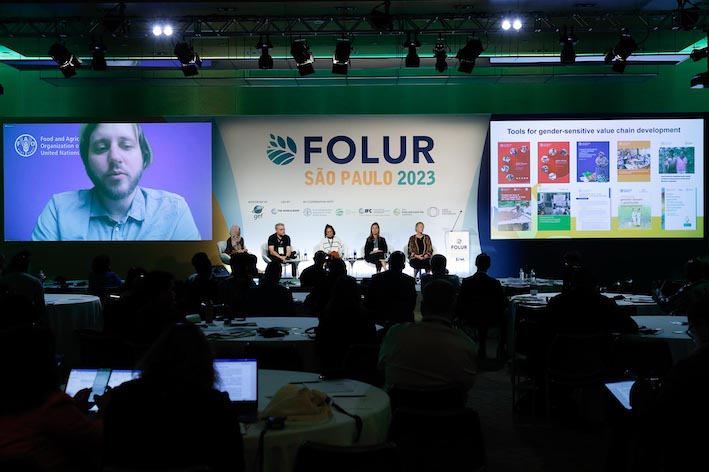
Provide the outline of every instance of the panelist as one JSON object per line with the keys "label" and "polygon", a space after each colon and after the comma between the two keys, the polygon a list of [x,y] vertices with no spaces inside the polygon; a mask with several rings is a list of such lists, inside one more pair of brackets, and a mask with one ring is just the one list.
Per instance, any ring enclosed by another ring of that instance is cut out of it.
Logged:
{"label": "panelist", "polygon": [[430,271],[430,259],[433,253],[432,241],[428,235],[423,233],[424,227],[424,222],[417,222],[415,228],[415,234],[410,237],[408,242],[409,262],[410,266],[414,269],[414,276],[417,280],[422,269],[428,274]]}
{"label": "panelist", "polygon": [[380,226],[375,221],[370,228],[370,234],[367,238],[364,248],[364,257],[366,261],[376,266],[376,272],[379,273],[382,269],[386,270],[386,254],[388,251],[388,247],[385,238],[380,236]]}
{"label": "panelist", "polygon": [[229,256],[233,256],[237,254],[245,254],[247,257],[243,260],[248,260],[250,264],[256,265],[257,259],[255,255],[249,253],[248,249],[245,246],[245,241],[241,234],[241,229],[237,224],[230,227],[230,236],[226,242],[226,246],[224,253]]}
{"label": "panelist", "polygon": [[150,189],[138,186],[144,172],[153,161],[153,151],[139,124],[135,123],[96,123],[82,125],[79,134],[79,152],[87,174],[93,184],[94,188],[64,192],[53,195],[40,214],[32,234],[32,241],[99,240],[201,240],[200,235],[187,202],[182,196],[162,190]]}
{"label": "panelist", "polygon": [[285,234],[285,227],[283,223],[276,223],[275,228],[276,232],[269,236],[267,246],[268,244],[268,256],[273,261],[285,263],[287,259],[291,257],[292,252],[291,241],[289,236]]}
{"label": "panelist", "polygon": [[319,249],[333,257],[342,258],[345,252],[345,246],[337,236],[336,238],[336,233],[332,225],[326,224],[324,231],[324,236],[319,245]]}

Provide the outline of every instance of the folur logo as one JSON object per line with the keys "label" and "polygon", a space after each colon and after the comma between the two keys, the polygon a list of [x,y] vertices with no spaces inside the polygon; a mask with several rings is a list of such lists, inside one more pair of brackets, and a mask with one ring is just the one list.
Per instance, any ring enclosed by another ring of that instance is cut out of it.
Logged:
{"label": "folur logo", "polygon": [[20,156],[25,157],[29,157],[33,155],[36,151],[38,147],[36,139],[32,135],[28,134],[21,134],[15,141],[14,146],[16,151]]}
{"label": "folur logo", "polygon": [[295,141],[289,137],[284,138],[270,133],[270,139],[269,144],[267,147],[267,154],[270,161],[277,165],[288,165],[294,160],[297,152],[297,147]]}

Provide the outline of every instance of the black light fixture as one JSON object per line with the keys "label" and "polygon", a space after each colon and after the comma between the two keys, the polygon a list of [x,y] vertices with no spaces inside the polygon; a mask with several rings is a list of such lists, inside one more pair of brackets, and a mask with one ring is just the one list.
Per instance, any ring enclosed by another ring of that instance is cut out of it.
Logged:
{"label": "black light fixture", "polygon": [[628,57],[638,48],[637,44],[629,33],[627,29],[623,28],[621,32],[621,37],[616,46],[607,52],[605,58],[605,62],[608,64],[613,63],[612,69],[616,72],[623,73],[627,64]]}
{"label": "black light fixture", "polygon": [[469,37],[465,46],[458,51],[456,57],[460,62],[458,71],[470,74],[473,70],[476,60],[483,51],[482,43],[478,37]]}
{"label": "black light fixture", "polygon": [[695,62],[708,57],[708,52],[707,47],[706,47],[699,49],[695,49],[690,53],[689,57]]}
{"label": "black light fixture", "polygon": [[433,50],[434,56],[436,60],[435,67],[438,72],[442,73],[446,70],[448,66],[446,61],[447,55],[447,45],[443,36],[439,37]]}
{"label": "black light fixture", "polygon": [[563,64],[571,64],[575,63],[576,58],[576,54],[574,48],[578,41],[575,35],[573,25],[571,28],[569,33],[567,28],[565,25],[563,32],[559,38],[559,44],[563,47],[560,56],[560,62]]}
{"label": "black light fixture", "polygon": [[346,75],[347,73],[350,60],[350,55],[352,48],[350,39],[338,39],[333,59],[332,73]]}
{"label": "black light fixture", "polygon": [[256,45],[256,48],[261,51],[261,53],[258,62],[259,69],[273,69],[273,58],[269,55],[269,50],[273,48],[273,44],[271,43],[268,35],[267,34],[265,42],[262,35],[260,35],[259,40]]}
{"label": "black light fixture", "polygon": [[[709,71],[695,75],[691,80],[690,83],[691,88],[696,89],[705,88],[709,88]],[[707,47],[703,48],[693,50],[690,54],[691,59],[696,62],[704,58],[709,58]]]}
{"label": "black light fixture", "polygon": [[102,37],[97,41],[92,37],[91,45],[92,55],[92,59],[91,66],[94,71],[105,71],[107,68],[107,63],[105,57],[105,52],[107,49],[104,44]]}
{"label": "black light fixture", "polygon": [[[376,30],[385,31],[392,31],[393,29],[394,18],[391,16],[390,11],[391,1],[388,0],[374,7],[367,18],[370,23]],[[378,9],[383,6],[384,8],[384,12]]]}
{"label": "black light fixture", "polygon": [[405,67],[420,67],[420,59],[418,55],[417,50],[421,45],[417,38],[417,34],[415,32],[413,42],[411,39],[411,34],[410,31],[407,35],[407,40],[403,43],[403,47],[407,48],[408,52],[405,59]]}
{"label": "black light fixture", "polygon": [[298,39],[291,42],[291,54],[296,63],[296,65],[301,76],[309,75],[314,73],[314,66],[313,68],[314,59],[305,40],[301,39]]}
{"label": "black light fixture", "polygon": [[4,95],[4,89],[1,83],[0,86],[0,96],[3,95]]}
{"label": "black light fixture", "polygon": [[198,67],[201,67],[202,61],[198,54],[195,53],[191,45],[183,41],[184,42],[178,42],[175,47],[174,52],[181,64],[182,71],[185,76],[193,76],[198,75]]}
{"label": "black light fixture", "polygon": [[63,40],[57,40],[49,49],[48,54],[59,66],[61,71],[65,78],[69,78],[77,74],[75,69],[81,67],[81,60],[68,50],[65,45]]}

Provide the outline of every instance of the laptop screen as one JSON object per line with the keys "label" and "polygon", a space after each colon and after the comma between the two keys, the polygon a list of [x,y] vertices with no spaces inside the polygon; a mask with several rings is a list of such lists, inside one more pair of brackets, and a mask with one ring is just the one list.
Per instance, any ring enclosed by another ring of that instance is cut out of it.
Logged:
{"label": "laptop screen", "polygon": [[112,369],[110,377],[108,381],[108,386],[112,388],[118,387],[120,385],[125,382],[138,378],[141,372],[137,370]]}
{"label": "laptop screen", "polygon": [[78,391],[85,388],[91,389],[98,373],[98,369],[71,369],[65,388],[65,393],[71,397],[75,396]]}
{"label": "laptop screen", "polygon": [[634,380],[630,380],[626,381],[622,381],[618,382],[606,383],[605,385],[608,389],[623,406],[628,410],[632,409],[630,402],[630,392],[632,387],[635,382]]}
{"label": "laptop screen", "polygon": [[226,392],[232,402],[258,402],[258,369],[256,359],[217,359],[215,362],[215,368],[219,377],[218,382],[215,387],[218,390]]}

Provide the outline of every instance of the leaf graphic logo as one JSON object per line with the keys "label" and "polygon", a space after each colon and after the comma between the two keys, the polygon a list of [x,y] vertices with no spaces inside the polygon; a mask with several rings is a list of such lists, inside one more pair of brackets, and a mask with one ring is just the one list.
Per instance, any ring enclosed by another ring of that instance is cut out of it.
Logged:
{"label": "leaf graphic logo", "polygon": [[294,140],[289,137],[284,138],[280,136],[275,136],[274,134],[270,134],[270,141],[267,150],[267,154],[270,161],[277,165],[288,165],[293,161],[297,152],[297,148]]}

